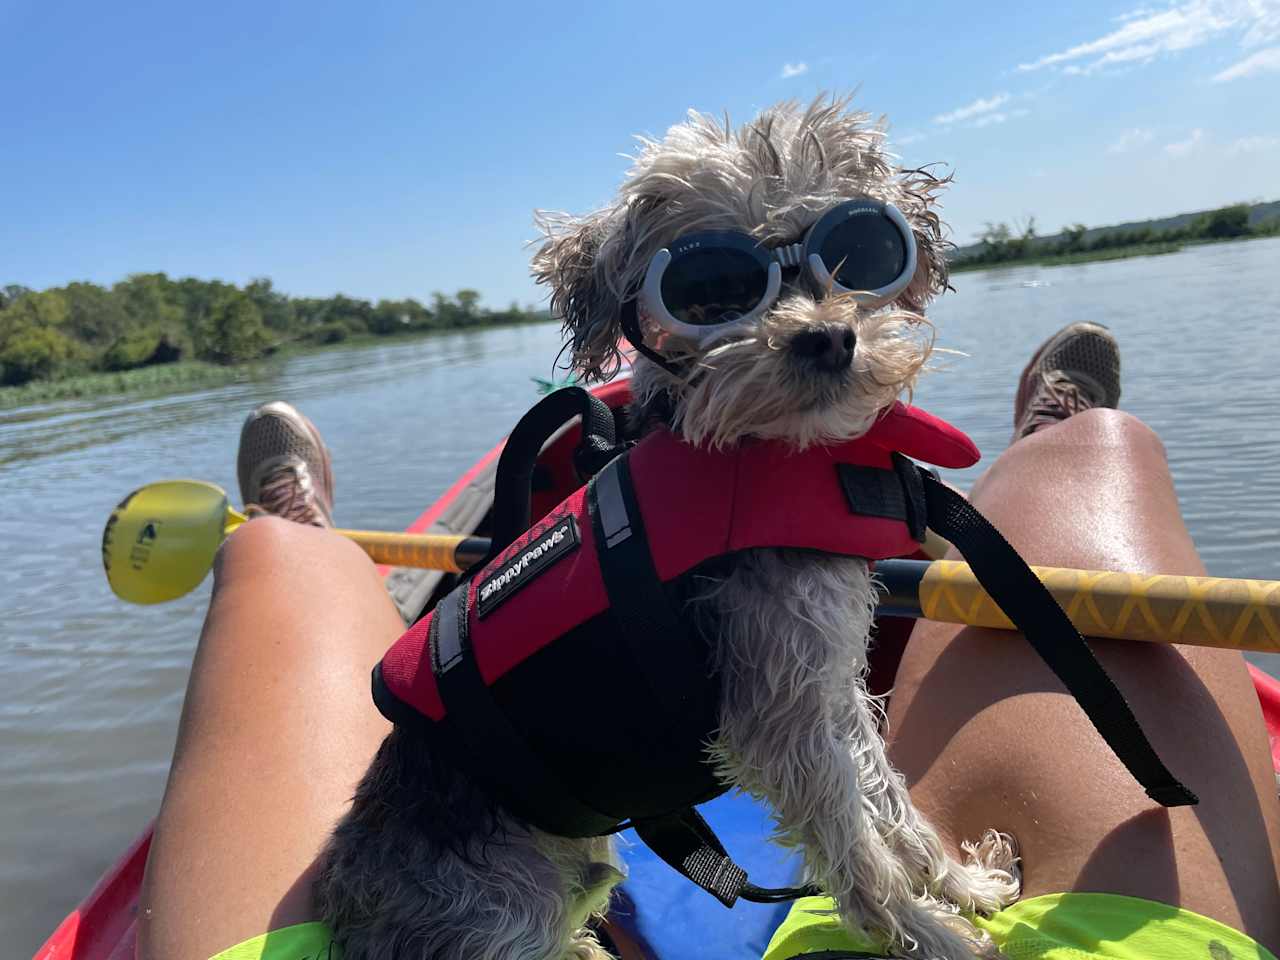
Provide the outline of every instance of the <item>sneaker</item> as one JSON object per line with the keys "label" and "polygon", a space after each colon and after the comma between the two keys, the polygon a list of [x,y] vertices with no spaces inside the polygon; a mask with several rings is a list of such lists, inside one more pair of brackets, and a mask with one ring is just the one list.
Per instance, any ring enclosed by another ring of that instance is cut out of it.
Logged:
{"label": "sneaker", "polygon": [[1097,407],[1116,408],[1121,397],[1119,346],[1107,328],[1097,323],[1082,322],[1069,325],[1056,333],[1040,346],[1023,372],[1019,382],[1015,403],[1013,441],[1017,440],[1048,424],[1057,423],[1081,411]]}
{"label": "sneaker", "polygon": [[238,479],[245,511],[251,517],[267,514],[314,526],[331,527],[334,489],[330,454],[314,424],[291,405],[281,400],[260,405],[251,412],[242,427],[237,462]]}

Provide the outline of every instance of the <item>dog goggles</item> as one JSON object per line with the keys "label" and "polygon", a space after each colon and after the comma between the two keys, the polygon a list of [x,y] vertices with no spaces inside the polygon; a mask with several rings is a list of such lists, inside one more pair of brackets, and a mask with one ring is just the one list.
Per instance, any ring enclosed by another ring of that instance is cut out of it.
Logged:
{"label": "dog goggles", "polygon": [[698,232],[681,237],[652,256],[639,297],[642,314],[669,334],[696,342],[699,348],[735,329],[753,323],[778,300],[784,272],[799,271],[818,295],[847,293],[868,306],[881,306],[902,293],[915,273],[917,250],[914,236],[903,214],[891,204],[868,199],[854,199],[835,206],[814,223],[800,242],[768,249],[748,235],[731,231]]}

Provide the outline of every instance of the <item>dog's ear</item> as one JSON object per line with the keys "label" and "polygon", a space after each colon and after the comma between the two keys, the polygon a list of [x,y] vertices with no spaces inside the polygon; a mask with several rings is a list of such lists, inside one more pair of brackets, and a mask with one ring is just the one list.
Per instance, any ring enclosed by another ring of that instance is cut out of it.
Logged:
{"label": "dog's ear", "polygon": [[538,213],[535,220],[547,239],[532,258],[532,273],[536,282],[550,287],[550,306],[552,317],[561,321],[572,369],[585,381],[606,381],[616,375],[622,364],[618,343],[621,336],[621,301],[614,272],[617,264],[609,249],[620,240],[615,234],[622,219],[618,208],[608,208],[579,218],[564,214]]}
{"label": "dog's ear", "polygon": [[936,210],[937,196],[951,182],[952,174],[939,179],[926,168],[899,171],[899,183],[902,198],[898,205],[912,228],[917,246],[917,266],[912,280],[897,300],[899,306],[916,313],[922,313],[929,302],[949,288],[949,271],[947,253],[954,245],[945,239],[944,226]]}

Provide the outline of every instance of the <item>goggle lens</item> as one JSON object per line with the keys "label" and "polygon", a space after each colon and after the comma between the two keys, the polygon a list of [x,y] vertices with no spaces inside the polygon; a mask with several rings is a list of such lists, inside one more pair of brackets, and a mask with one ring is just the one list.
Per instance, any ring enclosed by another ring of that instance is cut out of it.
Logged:
{"label": "goggle lens", "polygon": [[870,291],[884,288],[900,277],[906,265],[907,249],[899,228],[883,213],[861,213],[847,218],[828,233],[817,252],[839,285],[849,290]]}
{"label": "goggle lens", "polygon": [[768,277],[758,261],[745,251],[722,247],[692,249],[674,259],[663,274],[661,285],[662,299],[669,313],[679,321],[694,326],[706,326],[732,322],[747,314],[757,306],[765,295]]}

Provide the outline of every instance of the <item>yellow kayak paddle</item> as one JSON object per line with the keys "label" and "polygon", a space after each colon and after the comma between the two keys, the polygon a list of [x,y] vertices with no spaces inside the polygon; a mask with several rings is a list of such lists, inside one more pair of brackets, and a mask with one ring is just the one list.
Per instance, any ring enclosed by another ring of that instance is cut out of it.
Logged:
{"label": "yellow kayak paddle", "polygon": [[[1044,582],[1079,631],[1088,636],[1280,652],[1280,581],[1266,581],[1034,567],[1033,571]],[[178,598],[195,588],[210,570],[219,544],[247,518],[230,506],[226,493],[216,485],[195,481],[170,481],[146,485],[123,500],[108,520],[103,537],[103,559],[111,589],[121,598],[132,603],[153,604]],[[966,563],[890,560],[877,563],[875,570],[885,592],[880,601],[880,613],[1011,630],[1012,626],[979,584]],[[462,572],[487,554],[490,544],[486,538],[346,530],[333,531],[358,543],[376,563]]]}
{"label": "yellow kayak paddle", "polygon": [[[249,518],[231,506],[226,493],[218,486],[202,481],[181,480],[151,483],[131,493],[112,512],[103,534],[102,551],[107,580],[116,596],[136,604],[156,604],[179,598],[197,587],[212,567],[215,554],[222,541]],[[358,543],[375,562],[395,566],[407,566],[460,572],[485,556],[490,542],[482,538],[350,530],[333,531]]]}

